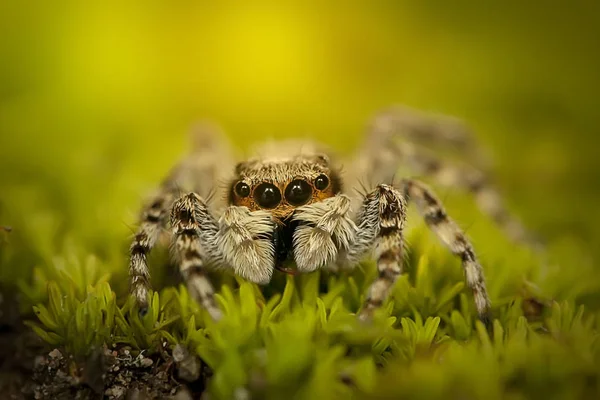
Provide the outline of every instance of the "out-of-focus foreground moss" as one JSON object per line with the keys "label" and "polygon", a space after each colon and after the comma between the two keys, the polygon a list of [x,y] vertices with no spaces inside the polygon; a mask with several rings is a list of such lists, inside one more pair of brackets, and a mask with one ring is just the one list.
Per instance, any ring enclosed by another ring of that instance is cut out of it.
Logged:
{"label": "out-of-focus foreground moss", "polygon": [[[42,4],[27,8],[15,2],[0,3],[0,199],[0,226],[11,226],[11,233],[0,230],[0,281],[4,287],[15,287],[25,316],[35,307],[32,327],[50,343],[80,355],[105,342],[119,342],[153,352],[161,342],[186,344],[216,371],[209,389],[216,398],[228,398],[241,386],[258,396],[336,397],[349,393],[368,398],[529,398],[592,398],[600,395],[598,333],[600,296],[599,249],[590,245],[600,233],[600,213],[596,212],[600,166],[596,117],[599,60],[594,58],[599,14],[596,5],[572,4],[569,8],[506,3],[493,6],[471,3],[397,2],[306,8],[287,6],[123,5]],[[140,321],[126,298],[127,247],[141,201],[185,149],[185,133],[195,120],[207,117],[220,122],[240,149],[261,138],[317,137],[347,154],[357,145],[365,123],[375,110],[396,102],[455,115],[468,120],[496,165],[497,177],[511,209],[548,242],[548,256],[540,257],[506,239],[486,217],[474,211],[472,199],[455,191],[439,189],[450,213],[467,229],[485,266],[496,319],[492,338],[476,323],[469,293],[464,287],[460,267],[411,215],[407,273],[394,288],[393,299],[371,327],[358,326],[353,316],[375,271],[369,262],[346,277],[309,275],[287,280],[279,275],[265,291],[225,276],[219,300],[227,315],[222,324],[211,324],[183,289],[171,285],[160,251],[152,260],[155,295],[151,312]],[[525,311],[532,295],[551,304],[541,315],[526,321]]]}

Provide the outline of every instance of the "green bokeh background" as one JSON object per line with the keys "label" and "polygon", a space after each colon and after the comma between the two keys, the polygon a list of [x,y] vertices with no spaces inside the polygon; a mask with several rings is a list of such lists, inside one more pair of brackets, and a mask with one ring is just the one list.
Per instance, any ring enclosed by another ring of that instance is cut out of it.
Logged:
{"label": "green bokeh background", "polygon": [[209,118],[220,123],[240,148],[261,139],[300,136],[316,137],[348,153],[357,146],[370,115],[393,102],[454,115],[468,121],[495,163],[498,181],[512,210],[550,242],[550,249],[565,267],[588,272],[599,256],[600,215],[597,211],[600,187],[597,110],[599,81],[600,7],[597,2],[483,2],[453,1],[341,2],[309,5],[237,4],[208,5],[190,1],[160,2],[0,2],[0,225],[12,225],[15,241],[32,240],[32,232],[41,229],[54,239],[69,233],[101,255],[116,245],[103,239],[107,231],[126,238],[142,198],[185,150],[187,130],[198,119]]}

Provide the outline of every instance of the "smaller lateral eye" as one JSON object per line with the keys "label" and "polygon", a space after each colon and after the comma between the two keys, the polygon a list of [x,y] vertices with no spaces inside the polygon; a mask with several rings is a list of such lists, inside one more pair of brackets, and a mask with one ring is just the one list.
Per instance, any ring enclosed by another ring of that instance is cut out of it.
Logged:
{"label": "smaller lateral eye", "polygon": [[248,197],[250,194],[250,187],[244,182],[238,182],[235,186],[235,193],[240,197]]}
{"label": "smaller lateral eye", "polygon": [[315,179],[315,183],[314,184],[316,189],[321,190],[321,191],[326,189],[329,185],[329,179],[326,175],[322,174]]}

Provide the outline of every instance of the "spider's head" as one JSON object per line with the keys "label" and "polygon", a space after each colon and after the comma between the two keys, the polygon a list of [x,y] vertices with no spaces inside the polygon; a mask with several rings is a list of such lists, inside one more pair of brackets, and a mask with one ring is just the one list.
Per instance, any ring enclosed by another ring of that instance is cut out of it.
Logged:
{"label": "spider's head", "polygon": [[277,159],[253,159],[237,164],[235,172],[236,176],[231,185],[229,195],[229,204],[248,207],[251,211],[260,210],[270,211],[274,217],[282,221],[291,216],[297,207],[317,202],[333,196],[341,191],[341,181],[338,172],[330,168],[328,157],[323,154],[313,154]]}

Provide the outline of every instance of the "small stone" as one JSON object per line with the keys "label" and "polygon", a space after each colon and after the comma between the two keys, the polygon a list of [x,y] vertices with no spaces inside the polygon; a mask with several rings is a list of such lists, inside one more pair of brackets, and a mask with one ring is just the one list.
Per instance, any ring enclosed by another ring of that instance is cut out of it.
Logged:
{"label": "small stone", "polygon": [[34,362],[34,367],[37,368],[45,366],[47,363],[46,358],[43,356],[36,356]]}
{"label": "small stone", "polygon": [[50,352],[49,355],[51,358],[56,359],[61,359],[63,358],[62,354],[59,350],[55,348],[55,349]]}
{"label": "small stone", "polygon": [[188,349],[180,344],[175,346],[172,355],[174,360],[177,366],[177,371],[180,378],[188,382],[192,382],[199,378],[201,364],[197,357],[189,352]]}
{"label": "small stone", "polygon": [[126,394],[126,399],[129,400],[139,400],[145,398],[145,397],[140,391],[138,388],[132,388],[128,390]]}
{"label": "small stone", "polygon": [[141,365],[144,367],[149,367],[153,365],[153,360],[148,358],[142,358],[141,361]]}
{"label": "small stone", "polygon": [[115,385],[105,391],[105,395],[109,396],[113,396],[115,398],[123,398],[126,392],[126,391],[125,387],[119,385]]}
{"label": "small stone", "polygon": [[156,379],[161,380],[166,380],[167,378],[167,373],[165,371],[161,371],[156,374]]}
{"label": "small stone", "polygon": [[192,400],[192,397],[190,393],[187,389],[183,388],[182,389],[178,391],[174,397],[174,400]]}

